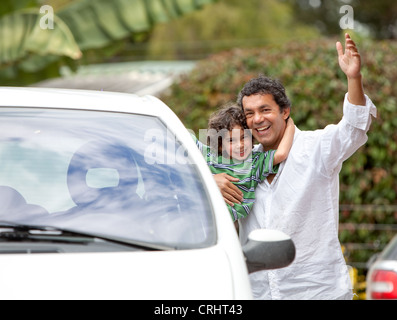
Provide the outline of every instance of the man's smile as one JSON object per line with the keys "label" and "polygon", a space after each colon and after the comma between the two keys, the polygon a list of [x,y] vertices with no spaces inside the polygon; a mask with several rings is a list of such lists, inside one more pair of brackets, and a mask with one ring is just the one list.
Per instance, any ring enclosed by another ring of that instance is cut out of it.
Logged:
{"label": "man's smile", "polygon": [[255,128],[256,131],[261,134],[261,133],[265,133],[271,126],[272,125],[267,125],[269,126],[266,126]]}

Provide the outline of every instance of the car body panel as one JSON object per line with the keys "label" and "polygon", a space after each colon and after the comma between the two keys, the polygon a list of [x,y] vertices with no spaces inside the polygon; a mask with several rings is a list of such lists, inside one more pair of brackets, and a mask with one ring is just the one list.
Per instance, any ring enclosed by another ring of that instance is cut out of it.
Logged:
{"label": "car body panel", "polygon": [[181,251],[119,253],[89,253],[10,255],[0,255],[0,285],[2,289],[0,293],[0,299],[131,299],[234,299],[232,278],[229,260],[221,246],[216,246],[204,249]]}

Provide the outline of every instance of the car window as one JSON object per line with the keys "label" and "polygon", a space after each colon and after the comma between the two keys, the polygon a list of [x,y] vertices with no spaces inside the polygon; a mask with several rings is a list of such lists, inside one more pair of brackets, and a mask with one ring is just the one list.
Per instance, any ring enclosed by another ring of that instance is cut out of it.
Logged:
{"label": "car window", "polygon": [[381,259],[384,260],[397,260],[397,236],[395,236],[390,242],[381,254]]}
{"label": "car window", "polygon": [[87,232],[104,234],[147,242],[171,245],[180,248],[196,248],[212,245],[215,240],[214,219],[206,191],[194,163],[178,140],[157,117],[106,112],[49,109],[1,108],[0,113],[0,200],[2,204],[0,211],[0,220],[29,224],[54,226]]}

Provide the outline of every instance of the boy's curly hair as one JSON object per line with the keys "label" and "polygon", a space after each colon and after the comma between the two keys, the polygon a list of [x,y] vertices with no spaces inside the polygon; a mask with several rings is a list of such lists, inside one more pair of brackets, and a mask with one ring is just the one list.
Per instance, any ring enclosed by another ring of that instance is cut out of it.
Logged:
{"label": "boy's curly hair", "polygon": [[234,103],[230,103],[225,105],[218,110],[210,116],[208,124],[207,139],[207,143],[210,147],[212,151],[218,154],[222,154],[222,140],[226,132],[228,132],[233,129],[236,125],[240,126],[244,129],[248,129],[246,121],[245,115],[241,107],[240,107]]}

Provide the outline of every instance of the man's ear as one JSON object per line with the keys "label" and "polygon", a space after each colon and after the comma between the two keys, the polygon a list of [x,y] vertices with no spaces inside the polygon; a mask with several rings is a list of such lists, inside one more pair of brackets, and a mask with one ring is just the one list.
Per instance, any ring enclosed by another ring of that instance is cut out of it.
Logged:
{"label": "man's ear", "polygon": [[287,121],[289,119],[290,115],[291,108],[285,108],[284,110],[283,108],[282,115],[283,119]]}

